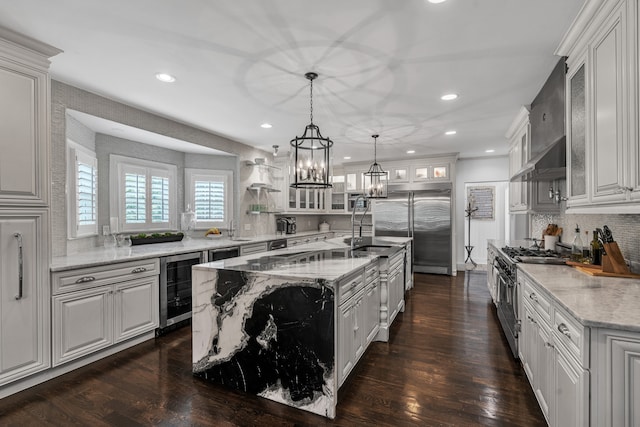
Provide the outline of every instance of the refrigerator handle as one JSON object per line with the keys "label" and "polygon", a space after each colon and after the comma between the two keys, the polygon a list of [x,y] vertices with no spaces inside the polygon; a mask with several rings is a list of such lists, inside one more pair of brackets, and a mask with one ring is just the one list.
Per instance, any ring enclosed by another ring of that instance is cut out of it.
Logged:
{"label": "refrigerator handle", "polygon": [[409,206],[408,213],[408,228],[407,226],[408,232],[408,237],[413,237],[414,231],[413,223],[414,215],[414,194],[415,193],[411,192],[408,195],[408,208]]}

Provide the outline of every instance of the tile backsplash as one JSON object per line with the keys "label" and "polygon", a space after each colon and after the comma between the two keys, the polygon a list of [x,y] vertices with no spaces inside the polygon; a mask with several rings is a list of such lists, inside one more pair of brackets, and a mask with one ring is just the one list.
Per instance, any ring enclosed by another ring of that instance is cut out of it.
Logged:
{"label": "tile backsplash", "polygon": [[[587,244],[592,238],[594,228],[602,228],[605,224],[611,229],[614,239],[618,244],[624,257],[633,263],[632,268],[637,272],[637,267],[640,262],[640,214],[562,214],[558,215],[540,214],[534,214],[531,218],[531,228],[532,236],[540,236],[549,223],[556,224],[564,229],[561,238],[561,242],[572,243],[577,223],[580,227],[582,235],[583,244]],[[588,231],[588,238],[585,237],[585,231]]]}

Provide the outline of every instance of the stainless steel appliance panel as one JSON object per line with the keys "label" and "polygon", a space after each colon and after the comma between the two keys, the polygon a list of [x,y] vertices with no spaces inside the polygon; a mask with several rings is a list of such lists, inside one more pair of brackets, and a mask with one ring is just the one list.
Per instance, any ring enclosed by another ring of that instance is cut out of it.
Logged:
{"label": "stainless steel appliance panel", "polygon": [[413,237],[415,242],[414,247],[414,270],[420,272],[442,274],[451,274],[451,257],[452,253],[451,230],[451,193],[449,189],[445,191],[424,191],[413,193]]}
{"label": "stainless steel appliance panel", "polygon": [[416,272],[443,274],[451,274],[452,241],[451,222],[451,184],[447,183],[421,186],[420,190],[407,187],[389,187],[389,199],[375,201],[373,209],[374,235],[381,236],[413,237],[413,267]]}

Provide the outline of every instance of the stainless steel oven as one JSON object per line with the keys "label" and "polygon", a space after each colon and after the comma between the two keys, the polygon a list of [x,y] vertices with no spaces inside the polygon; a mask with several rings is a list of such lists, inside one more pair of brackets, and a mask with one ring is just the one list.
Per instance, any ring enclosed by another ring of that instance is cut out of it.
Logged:
{"label": "stainless steel oven", "polygon": [[511,261],[499,256],[494,259],[494,278],[496,282],[496,299],[497,315],[514,357],[518,359],[518,337],[520,329],[520,324],[518,314],[518,290],[516,276],[516,267]]}
{"label": "stainless steel oven", "polygon": [[170,256],[160,258],[160,305],[159,309],[160,317],[158,334],[162,333],[168,327],[190,319],[192,312],[191,298],[192,292],[192,266],[203,262],[203,252],[190,253]]}

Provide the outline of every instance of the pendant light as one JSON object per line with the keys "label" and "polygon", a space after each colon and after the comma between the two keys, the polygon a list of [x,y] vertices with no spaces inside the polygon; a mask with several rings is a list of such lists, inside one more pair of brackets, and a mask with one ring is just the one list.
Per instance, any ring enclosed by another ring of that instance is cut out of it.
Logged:
{"label": "pendant light", "polygon": [[310,124],[307,125],[302,136],[297,136],[289,142],[293,149],[291,161],[293,162],[291,169],[292,173],[290,187],[304,189],[322,189],[331,188],[330,177],[330,149],[333,143],[330,139],[322,136],[319,127],[313,123],[313,80],[317,78],[318,74],[313,72],[309,72],[304,75],[310,82]]}
{"label": "pendant light", "polygon": [[374,162],[369,169],[364,175],[369,178],[369,184],[365,190],[365,196],[369,198],[387,198],[387,179],[388,175],[377,162],[377,138],[380,136],[376,134],[371,136],[374,138]]}

